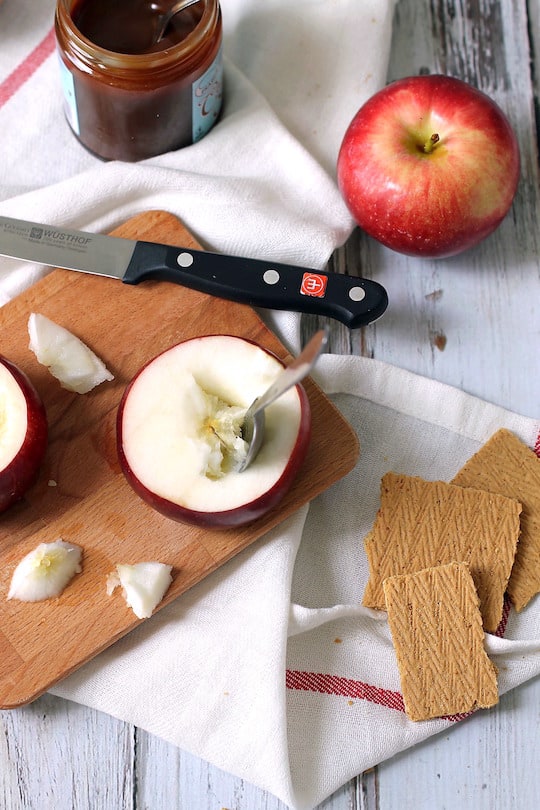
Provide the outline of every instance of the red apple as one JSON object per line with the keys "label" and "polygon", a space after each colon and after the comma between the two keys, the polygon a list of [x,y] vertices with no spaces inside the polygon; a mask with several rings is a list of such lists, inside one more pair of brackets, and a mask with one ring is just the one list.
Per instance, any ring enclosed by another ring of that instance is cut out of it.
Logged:
{"label": "red apple", "polygon": [[244,414],[251,402],[268,388],[283,367],[281,360],[251,341],[229,335],[212,335],[187,340],[158,355],[137,373],[124,392],[117,416],[117,441],[120,464],[128,481],[138,495],[158,511],[171,518],[205,527],[237,526],[253,521],[278,504],[295,479],[307,452],[311,430],[311,417],[308,397],[303,387],[298,385],[281,396],[265,413],[265,438],[259,454],[245,471],[238,471],[246,450],[241,431]]}
{"label": "red apple", "polygon": [[520,162],[516,136],[506,116],[493,100],[463,81],[442,74],[406,78],[393,82],[370,98],[357,112],[345,134],[340,150],[337,167],[339,187],[346,203],[360,227],[383,244],[401,253],[426,257],[442,257],[454,255],[477,244],[497,228],[511,206],[518,185]]}
{"label": "red apple", "polygon": [[48,429],[46,413],[41,398],[27,375],[14,364],[0,355],[0,512],[5,511],[11,504],[20,499],[35,481],[47,447]]}

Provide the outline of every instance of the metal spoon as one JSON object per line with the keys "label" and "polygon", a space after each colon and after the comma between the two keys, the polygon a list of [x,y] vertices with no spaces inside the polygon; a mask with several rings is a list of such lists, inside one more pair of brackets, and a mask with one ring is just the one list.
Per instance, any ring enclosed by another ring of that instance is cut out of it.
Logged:
{"label": "metal spoon", "polygon": [[166,30],[172,19],[176,14],[199,1],[200,0],[179,0],[174,3],[168,11],[160,15],[159,16],[153,40],[153,44],[157,44],[162,39],[165,34]]}
{"label": "metal spoon", "polygon": [[311,371],[328,339],[328,331],[324,329],[317,332],[310,340],[299,355],[285,368],[279,374],[270,387],[250,405],[245,415],[242,427],[242,438],[249,444],[247,454],[238,471],[243,472],[253,461],[257,455],[263,442],[265,429],[265,415],[264,410],[284,393],[303,379]]}

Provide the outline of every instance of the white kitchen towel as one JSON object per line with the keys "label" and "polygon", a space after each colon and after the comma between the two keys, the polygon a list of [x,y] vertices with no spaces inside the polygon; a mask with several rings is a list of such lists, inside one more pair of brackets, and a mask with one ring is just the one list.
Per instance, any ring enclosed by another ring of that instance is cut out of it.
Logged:
{"label": "white kitchen towel", "polygon": [[[506,411],[450,387],[368,358],[321,356],[314,376],[355,428],[361,442],[361,455],[354,471],[268,535],[55,688],[54,693],[100,709],[130,721],[271,792],[295,810],[310,810],[353,776],[456,722],[442,719],[414,724],[405,716],[397,666],[385,613],[363,608],[360,604],[369,573],[362,540],[373,524],[379,502],[380,478],[389,470],[449,481],[468,457],[500,427],[507,427],[532,447],[539,447],[540,422]],[[540,672],[540,597],[519,613],[506,612],[500,636],[487,635],[486,646],[498,669],[501,694]]]}
{"label": "white kitchen towel", "polygon": [[[359,608],[367,572],[361,541],[376,513],[380,473],[391,467],[432,477],[451,477],[466,457],[499,426],[509,427],[534,445],[539,425],[444,387],[370,360],[324,356],[316,374],[359,433],[363,453],[354,472],[314,502],[54,689],[56,693],[131,721],[276,794],[292,808],[311,808],[354,774],[448,725],[445,721],[412,725],[403,714],[396,665],[384,616]],[[346,239],[354,226],[335,185],[335,159],[346,125],[360,104],[385,82],[394,0],[236,0],[222,0],[225,29],[226,84],[223,118],[206,138],[194,146],[135,165],[99,162],[79,145],[64,122],[52,27],[54,0],[5,0],[0,7],[0,214],[107,231],[130,216],[155,207],[176,213],[208,248],[323,268],[333,250]],[[501,670],[501,690],[509,689],[539,671],[539,606],[536,601],[519,616],[509,615],[504,639],[489,637],[489,648]],[[0,259],[0,303],[7,301],[47,271],[41,267]],[[298,319],[288,315],[272,319],[282,338],[292,347],[298,346]]]}

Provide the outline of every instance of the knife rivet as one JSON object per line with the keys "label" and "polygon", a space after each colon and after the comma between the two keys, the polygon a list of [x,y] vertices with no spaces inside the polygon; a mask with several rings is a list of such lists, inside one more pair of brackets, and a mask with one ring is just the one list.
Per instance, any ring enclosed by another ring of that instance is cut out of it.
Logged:
{"label": "knife rivet", "polygon": [[263,275],[263,279],[266,284],[273,285],[279,282],[280,276],[279,272],[274,269],[268,269]]}
{"label": "knife rivet", "polygon": [[366,294],[364,289],[359,286],[354,286],[349,291],[349,298],[354,301],[358,302],[364,299]]}
{"label": "knife rivet", "polygon": [[181,252],[177,258],[177,262],[180,267],[189,267],[193,264],[194,260],[193,255],[186,252]]}

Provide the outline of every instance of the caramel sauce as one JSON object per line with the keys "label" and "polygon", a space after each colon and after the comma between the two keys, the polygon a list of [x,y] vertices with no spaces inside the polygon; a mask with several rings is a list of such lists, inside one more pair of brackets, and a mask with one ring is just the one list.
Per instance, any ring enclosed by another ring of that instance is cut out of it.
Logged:
{"label": "caramel sauce", "polygon": [[99,0],[76,0],[72,10],[72,20],[81,33],[95,45],[115,53],[138,54],[163,51],[181,42],[194,30],[202,15],[202,4],[196,4],[180,12],[173,17],[161,41],[154,45],[155,34],[161,16],[172,7],[174,0]]}

